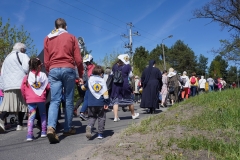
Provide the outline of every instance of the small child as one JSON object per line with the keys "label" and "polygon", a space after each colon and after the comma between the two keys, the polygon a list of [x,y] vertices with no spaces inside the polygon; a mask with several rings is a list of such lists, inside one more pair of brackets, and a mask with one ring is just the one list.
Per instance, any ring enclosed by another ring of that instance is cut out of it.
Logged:
{"label": "small child", "polygon": [[102,139],[103,137],[103,132],[105,127],[106,115],[106,110],[108,109],[109,101],[109,97],[106,83],[103,78],[104,71],[102,67],[100,66],[95,66],[95,67],[92,72],[92,74],[88,80],[84,85],[82,83],[81,86],[82,90],[90,89],[88,90],[90,91],[85,93],[89,95],[87,97],[88,105],[88,124],[86,128],[86,136],[89,140],[92,136],[92,129],[94,126],[96,120],[98,119],[98,139]]}
{"label": "small child", "polygon": [[218,83],[217,84],[219,92],[220,91],[221,91],[223,85],[222,84],[221,79],[218,79]]}
{"label": "small child", "polygon": [[45,73],[41,72],[42,63],[41,62],[38,58],[31,58],[29,61],[29,73],[24,78],[21,85],[21,90],[23,97],[28,105],[29,116],[28,117],[28,126],[27,141],[32,141],[33,139],[33,128],[34,122],[36,115],[36,108],[38,107],[41,119],[41,128],[42,126],[41,136],[42,138],[47,136],[46,133],[47,129],[46,120],[46,109],[45,105],[46,97],[46,93],[50,88],[50,86],[48,82],[48,79]]}

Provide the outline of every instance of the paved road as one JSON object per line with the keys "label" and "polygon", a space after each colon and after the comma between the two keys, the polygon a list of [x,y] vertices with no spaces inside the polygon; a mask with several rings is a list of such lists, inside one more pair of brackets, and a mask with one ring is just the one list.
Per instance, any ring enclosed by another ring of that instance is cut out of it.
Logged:
{"label": "paved road", "polygon": [[[106,124],[104,135],[105,138],[101,140],[97,140],[97,132],[93,140],[88,140],[85,136],[85,128],[88,122],[79,120],[81,119],[77,117],[73,119],[73,124],[76,128],[77,134],[72,136],[66,137],[62,136],[63,129],[62,127],[65,120],[60,120],[61,126],[58,133],[60,139],[60,143],[56,144],[49,144],[48,138],[40,138],[40,133],[38,129],[34,127],[34,132],[35,140],[31,142],[26,142],[25,137],[26,139],[26,131],[15,131],[15,127],[5,133],[0,134],[0,160],[28,160],[32,159],[37,160],[41,160],[58,159],[71,156],[73,154],[78,150],[82,148],[90,145],[94,145],[98,144],[103,143],[110,138],[114,134],[119,132],[126,127],[134,122],[138,122],[145,117],[151,115],[146,114],[145,110],[141,109],[137,103],[135,106],[135,111],[140,113],[140,118],[132,121],[130,112],[123,112],[120,107],[119,112],[119,116],[121,120],[118,122],[113,122],[113,113],[108,111],[107,115]],[[163,108],[156,111],[159,113],[167,109]],[[28,122],[24,120],[25,124]],[[82,159],[77,157],[76,157],[76,159]],[[97,127],[97,124],[94,126]]]}

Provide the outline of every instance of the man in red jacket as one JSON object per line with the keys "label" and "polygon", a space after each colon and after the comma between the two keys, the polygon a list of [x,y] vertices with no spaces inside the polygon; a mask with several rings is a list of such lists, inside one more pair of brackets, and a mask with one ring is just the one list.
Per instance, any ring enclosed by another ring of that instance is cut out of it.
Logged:
{"label": "man in red jacket", "polygon": [[65,20],[59,17],[55,22],[55,30],[48,34],[48,35],[44,40],[44,62],[46,70],[49,79],[51,91],[51,98],[48,116],[48,121],[47,136],[50,143],[58,143],[59,139],[55,132],[57,121],[58,116],[58,112],[61,100],[63,88],[64,90],[64,95],[66,99],[66,107],[65,118],[64,131],[63,135],[68,136],[76,133],[76,130],[72,127],[73,109],[74,108],[73,101],[75,82],[76,75],[75,68],[75,64],[78,70],[79,76],[79,82],[83,82],[82,77],[83,73],[83,69],[82,58],[80,52],[79,46],[76,37],[72,35],[67,32],[67,25]]}

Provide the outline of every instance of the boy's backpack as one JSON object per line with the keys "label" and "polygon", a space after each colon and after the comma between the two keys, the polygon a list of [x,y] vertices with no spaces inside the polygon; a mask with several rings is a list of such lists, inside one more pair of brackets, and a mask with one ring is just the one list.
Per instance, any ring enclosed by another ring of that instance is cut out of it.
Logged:
{"label": "boy's backpack", "polygon": [[122,69],[123,67],[119,70],[118,68],[114,73],[113,78],[113,83],[119,84],[123,83]]}
{"label": "boy's backpack", "polygon": [[196,78],[195,77],[191,77],[191,81],[190,81],[192,85],[193,83],[193,86],[196,82]]}
{"label": "boy's backpack", "polygon": [[187,81],[187,79],[186,78],[182,78],[182,86],[186,86],[185,85]]}

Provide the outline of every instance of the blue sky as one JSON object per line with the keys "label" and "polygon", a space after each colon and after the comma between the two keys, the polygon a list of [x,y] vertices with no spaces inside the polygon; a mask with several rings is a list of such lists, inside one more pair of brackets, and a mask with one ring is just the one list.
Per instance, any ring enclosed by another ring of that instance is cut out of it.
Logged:
{"label": "blue sky", "polygon": [[83,37],[86,44],[87,50],[92,50],[92,54],[96,63],[107,54],[114,53],[123,53],[127,51],[123,44],[128,43],[129,39],[122,37],[123,34],[129,35],[129,28],[126,24],[130,22],[135,26],[132,29],[133,32],[139,32],[140,36],[133,36],[133,51],[137,47],[142,46],[146,48],[149,52],[162,42],[162,40],[170,35],[174,37],[163,40],[166,46],[171,47],[177,40],[181,40],[186,44],[198,55],[202,54],[209,58],[209,64],[214,57],[213,53],[209,52],[212,48],[216,49],[220,46],[219,39],[229,39],[229,32],[222,30],[218,23],[212,23],[207,19],[194,19],[189,22],[189,18],[193,18],[192,11],[206,4],[210,0],[40,0],[1,0],[0,11],[0,15],[5,23],[9,17],[11,25],[19,26],[23,25],[25,30],[29,32],[39,53],[43,47],[43,41],[46,35],[54,29],[54,21],[60,17],[66,20],[68,27],[68,32],[78,37]]}

